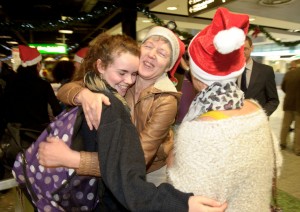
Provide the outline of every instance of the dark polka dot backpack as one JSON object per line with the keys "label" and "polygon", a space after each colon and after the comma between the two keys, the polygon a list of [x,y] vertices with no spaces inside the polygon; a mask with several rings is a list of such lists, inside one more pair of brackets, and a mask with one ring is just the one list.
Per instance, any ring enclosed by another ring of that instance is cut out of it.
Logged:
{"label": "dark polka dot backpack", "polygon": [[13,168],[13,174],[20,187],[25,188],[29,195],[32,202],[38,211],[48,212],[47,211],[55,212],[58,211],[92,211],[97,205],[99,201],[97,193],[98,178],[87,176],[80,176],[72,169],[62,167],[56,168],[47,168],[39,164],[37,155],[38,151],[38,146],[41,141],[45,141],[48,136],[57,136],[70,146],[78,110],[78,106],[71,109],[71,110],[62,112],[41,134],[35,142],[27,149],[19,153],[16,158]]}

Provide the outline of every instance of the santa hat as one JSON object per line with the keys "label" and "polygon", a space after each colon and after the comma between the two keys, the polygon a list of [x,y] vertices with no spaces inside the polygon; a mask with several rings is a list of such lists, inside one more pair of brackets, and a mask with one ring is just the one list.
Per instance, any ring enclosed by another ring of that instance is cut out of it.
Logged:
{"label": "santa hat", "polygon": [[42,56],[41,55],[38,51],[37,48],[32,48],[28,46],[23,45],[19,45],[19,52],[21,61],[21,65],[24,67],[31,66],[36,64],[42,60]]}
{"label": "santa hat", "polygon": [[245,37],[248,31],[249,23],[249,16],[244,14],[237,14],[229,12],[226,8],[219,8],[216,12],[211,24],[197,34],[192,40],[188,48],[188,52],[190,56],[190,65],[191,73],[198,79],[208,85],[210,85],[214,82],[219,81],[236,81],[237,77],[243,72],[245,66],[244,47]]}
{"label": "santa hat", "polygon": [[82,63],[83,60],[86,55],[87,51],[88,51],[88,47],[83,47],[85,48],[82,48],[78,51],[76,52],[74,56],[73,61],[75,61],[79,63]]}
{"label": "santa hat", "polygon": [[178,82],[174,75],[176,71],[182,57],[185,51],[185,47],[184,43],[180,40],[178,36],[177,36],[170,30],[164,27],[159,26],[155,26],[149,30],[142,42],[143,44],[149,37],[154,36],[161,36],[168,40],[171,46],[171,50],[172,54],[171,61],[169,68],[171,80],[172,80],[175,85]]}

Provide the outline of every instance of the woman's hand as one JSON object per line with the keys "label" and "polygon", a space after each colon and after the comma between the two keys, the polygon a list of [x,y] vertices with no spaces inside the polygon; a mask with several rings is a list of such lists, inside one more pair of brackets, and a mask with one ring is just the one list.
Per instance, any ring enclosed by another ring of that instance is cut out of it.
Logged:
{"label": "woman's hand", "polygon": [[189,207],[189,212],[223,212],[225,211],[227,207],[227,203],[224,203],[222,204],[214,200],[201,196],[191,196],[189,199],[188,203]]}
{"label": "woman's hand", "polygon": [[87,89],[83,89],[77,96],[76,99],[82,106],[86,120],[90,130],[94,129],[93,128],[97,129],[100,123],[101,118],[102,106],[102,102],[106,105],[110,105],[110,102],[108,97],[107,97],[103,94],[98,93],[94,93]]}
{"label": "woman's hand", "polygon": [[80,153],[76,151],[74,151],[67,146],[64,141],[56,137],[48,137],[46,141],[40,143],[39,146],[38,155],[39,163],[44,166],[47,167],[60,167],[77,168],[79,167],[80,159]]}

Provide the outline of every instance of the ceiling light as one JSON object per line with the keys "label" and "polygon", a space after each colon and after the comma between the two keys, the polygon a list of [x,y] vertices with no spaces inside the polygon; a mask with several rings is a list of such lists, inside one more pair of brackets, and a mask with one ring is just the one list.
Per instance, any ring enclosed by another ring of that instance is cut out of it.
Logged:
{"label": "ceiling light", "polygon": [[54,61],[56,60],[52,57],[48,57],[43,60],[45,61]]}
{"label": "ceiling light", "polygon": [[172,7],[167,7],[167,11],[168,10],[172,11],[177,10],[177,7],[171,6]]}
{"label": "ceiling light", "polygon": [[67,57],[64,57],[60,58],[60,61],[69,61],[69,58]]}
{"label": "ceiling light", "polygon": [[292,32],[299,32],[300,30],[298,29],[290,29],[287,31]]}
{"label": "ceiling light", "polygon": [[255,21],[255,18],[249,18],[249,20],[250,22]]}
{"label": "ceiling light", "polygon": [[66,16],[61,16],[61,20],[65,21],[65,19],[66,21],[68,17]]}
{"label": "ceiling light", "polygon": [[144,20],[141,21],[144,23],[148,23],[152,22],[148,19]]}
{"label": "ceiling light", "polygon": [[4,36],[0,36],[0,39],[9,39],[13,37],[4,35],[2,35]]}
{"label": "ceiling light", "polygon": [[19,43],[15,41],[6,41],[6,43],[16,45]]}
{"label": "ceiling light", "polygon": [[73,34],[73,31],[71,30],[59,30],[59,33],[66,34]]}

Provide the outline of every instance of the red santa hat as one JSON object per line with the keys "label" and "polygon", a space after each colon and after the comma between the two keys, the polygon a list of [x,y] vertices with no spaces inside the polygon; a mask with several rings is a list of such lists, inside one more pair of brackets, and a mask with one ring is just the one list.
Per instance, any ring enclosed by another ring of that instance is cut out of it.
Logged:
{"label": "red santa hat", "polygon": [[24,67],[31,66],[36,64],[42,60],[42,56],[41,55],[37,49],[38,48],[32,48],[28,46],[23,45],[19,45],[19,52],[21,61],[21,65]]}
{"label": "red santa hat", "polygon": [[245,37],[248,31],[249,23],[249,16],[245,14],[240,14],[232,13],[225,8],[219,8],[215,14],[211,24],[197,34],[192,40],[188,48],[188,52],[190,56],[190,65],[191,73],[198,79],[208,85],[210,85],[214,82],[219,81],[236,81],[237,77],[242,73],[245,67],[244,48]]}
{"label": "red santa hat", "polygon": [[85,48],[82,48],[78,51],[76,52],[74,56],[73,61],[75,61],[79,63],[82,63],[83,60],[86,55],[87,51],[88,51],[88,47],[83,47]]}
{"label": "red santa hat", "polygon": [[167,28],[160,26],[156,26],[152,28],[151,28],[143,40],[142,43],[144,43],[149,37],[154,36],[161,36],[168,40],[171,46],[172,55],[171,58],[171,62],[169,68],[171,81],[175,84],[177,84],[177,80],[174,76],[175,73],[182,57],[185,51],[185,46],[184,44],[177,35],[175,35],[172,31]]}

